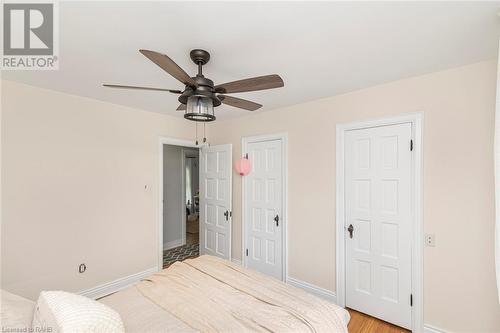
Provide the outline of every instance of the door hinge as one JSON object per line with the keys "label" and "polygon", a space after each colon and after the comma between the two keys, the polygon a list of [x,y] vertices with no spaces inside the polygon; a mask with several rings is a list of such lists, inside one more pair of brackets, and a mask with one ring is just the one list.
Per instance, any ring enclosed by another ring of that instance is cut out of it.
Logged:
{"label": "door hinge", "polygon": [[246,249],[246,256],[248,256],[248,249]]}
{"label": "door hinge", "polygon": [[410,306],[413,306],[413,296],[414,295],[410,294]]}
{"label": "door hinge", "polygon": [[410,151],[413,151],[414,146],[413,141],[411,138],[410,143]]}

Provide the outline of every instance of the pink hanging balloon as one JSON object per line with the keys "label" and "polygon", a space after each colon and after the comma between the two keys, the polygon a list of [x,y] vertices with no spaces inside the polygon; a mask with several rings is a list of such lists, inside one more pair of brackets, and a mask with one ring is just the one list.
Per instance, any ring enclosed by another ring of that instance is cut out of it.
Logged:
{"label": "pink hanging balloon", "polygon": [[241,159],[235,162],[235,168],[239,175],[244,176],[248,175],[251,171],[251,164],[249,160],[245,158],[241,158]]}

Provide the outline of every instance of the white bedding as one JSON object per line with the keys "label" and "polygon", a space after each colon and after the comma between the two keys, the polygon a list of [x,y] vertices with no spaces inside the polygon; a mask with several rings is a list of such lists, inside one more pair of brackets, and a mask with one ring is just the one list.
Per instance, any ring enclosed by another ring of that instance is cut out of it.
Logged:
{"label": "white bedding", "polygon": [[11,293],[4,290],[0,290],[0,331],[10,331],[12,332],[17,331],[21,332],[31,327],[35,307],[35,303],[32,301]]}
{"label": "white bedding", "polygon": [[299,289],[227,261],[208,256],[204,256],[197,258],[179,262],[132,287],[99,300],[120,313],[127,332],[235,332],[252,331],[321,332],[342,333],[347,332],[347,324],[349,317],[348,312],[334,304],[318,298]]}
{"label": "white bedding", "polygon": [[99,301],[111,307],[120,314],[125,327],[125,332],[136,333],[142,332],[146,333],[165,332],[170,332],[191,333],[196,331],[146,298],[137,290],[135,285],[124,290],[100,299]]}

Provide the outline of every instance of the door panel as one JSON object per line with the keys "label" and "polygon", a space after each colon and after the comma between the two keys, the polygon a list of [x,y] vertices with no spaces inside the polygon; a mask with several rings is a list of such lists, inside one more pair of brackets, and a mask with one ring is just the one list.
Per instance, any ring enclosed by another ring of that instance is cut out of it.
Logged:
{"label": "door panel", "polygon": [[245,234],[248,253],[246,260],[246,266],[283,280],[282,272],[283,264],[283,236],[282,217],[283,197],[282,140],[272,140],[260,142],[249,143],[247,147],[249,158],[252,163],[252,172],[245,179]]}
{"label": "door panel", "polygon": [[[346,264],[346,306],[406,328],[411,328],[411,310],[410,305],[411,283],[411,161],[410,142],[412,129],[410,123],[347,131],[345,143],[345,154]],[[351,224],[353,228],[352,237],[347,229]]]}
{"label": "door panel", "polygon": [[230,260],[231,248],[231,187],[232,181],[231,177],[232,149],[232,145],[219,145],[217,146],[205,147],[201,149],[200,168],[200,254],[209,254]]}

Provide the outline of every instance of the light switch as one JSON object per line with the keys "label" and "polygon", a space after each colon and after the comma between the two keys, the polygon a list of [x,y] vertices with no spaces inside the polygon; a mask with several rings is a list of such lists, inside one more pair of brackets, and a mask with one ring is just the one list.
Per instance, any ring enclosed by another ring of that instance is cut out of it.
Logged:
{"label": "light switch", "polygon": [[435,247],[436,243],[435,242],[435,235],[433,234],[426,234],[425,237],[425,242],[426,246],[433,247]]}

